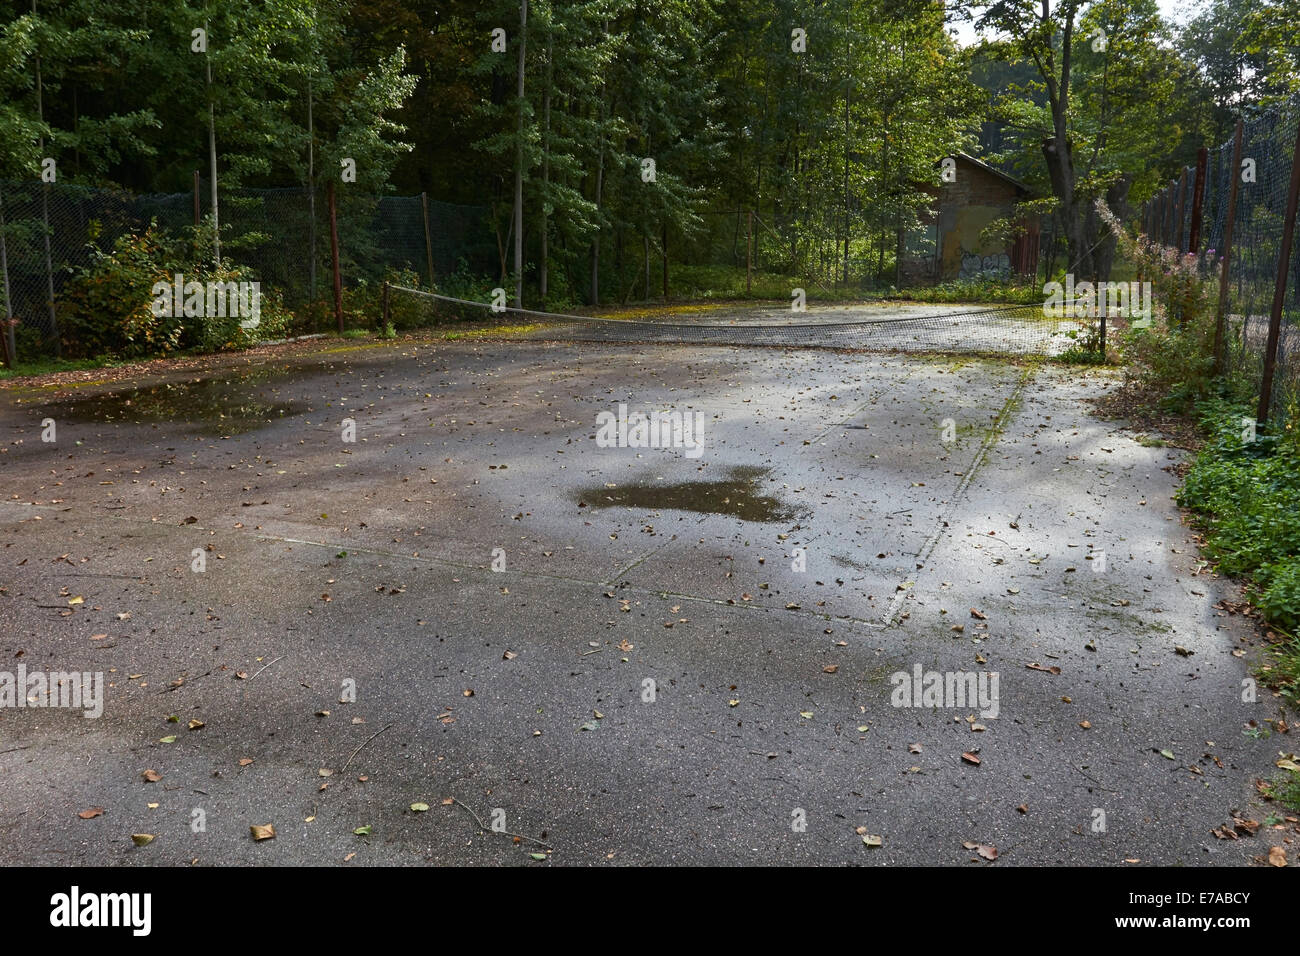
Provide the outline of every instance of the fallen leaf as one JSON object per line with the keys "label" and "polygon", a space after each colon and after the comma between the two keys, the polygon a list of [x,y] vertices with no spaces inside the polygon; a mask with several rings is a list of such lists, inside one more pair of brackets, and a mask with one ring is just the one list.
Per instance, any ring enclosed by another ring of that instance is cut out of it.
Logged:
{"label": "fallen leaf", "polygon": [[974,765],[980,765],[981,762],[979,757],[975,753],[969,752],[965,752],[961,755],[963,760]]}
{"label": "fallen leaf", "polygon": [[161,779],[162,775],[155,770],[151,769],[147,769],[141,773],[142,778],[147,782],[156,782]]}
{"label": "fallen leaf", "polygon": [[410,809],[415,812],[424,812],[429,810],[430,808],[428,804],[421,802],[417,802],[410,805]]}
{"label": "fallen leaf", "polygon": [[136,846],[144,846],[149,844],[155,839],[155,835],[142,833],[138,833],[136,834],[132,834],[131,839]]}
{"label": "fallen leaf", "polygon": [[1284,867],[1288,865],[1287,857],[1285,849],[1280,846],[1274,846],[1269,849],[1268,858],[1269,864],[1275,867]]}
{"label": "fallen leaf", "polygon": [[962,844],[964,848],[975,850],[980,857],[989,861],[995,861],[998,857],[998,850],[996,846],[979,844],[968,841]]}
{"label": "fallen leaf", "polygon": [[250,833],[254,841],[261,841],[275,838],[276,834],[273,825],[268,823],[264,825],[250,825]]}
{"label": "fallen leaf", "polygon": [[104,811],[102,807],[92,807],[79,813],[78,816],[84,820],[92,819],[103,815]]}
{"label": "fallen leaf", "polygon": [[863,844],[869,847],[881,847],[883,844],[883,838],[881,835],[867,834],[862,834],[862,840]]}

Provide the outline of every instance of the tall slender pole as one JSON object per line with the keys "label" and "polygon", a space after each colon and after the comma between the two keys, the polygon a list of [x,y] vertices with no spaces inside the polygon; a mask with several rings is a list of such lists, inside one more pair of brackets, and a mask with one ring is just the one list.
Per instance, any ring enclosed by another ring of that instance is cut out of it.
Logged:
{"label": "tall slender pole", "polygon": [[15,324],[12,313],[5,233],[5,225],[3,196],[0,192],[0,279],[3,283],[5,296],[3,316],[5,325],[4,334],[6,364],[11,367],[16,360],[16,349]]}
{"label": "tall slender pole", "polygon": [[[51,332],[54,340],[55,354],[56,358],[61,358],[61,343],[54,301],[53,272],[50,239],[49,206],[49,194],[50,184],[43,182],[41,186],[44,252],[46,269],[47,303]],[[38,49],[34,58],[35,72],[36,102],[39,122],[43,127],[43,85],[41,69],[41,60]],[[44,139],[43,132],[39,139],[39,152],[44,155]],[[37,15],[37,0],[32,0],[32,14]]]}
{"label": "tall slender pole", "polygon": [[1278,257],[1274,296],[1272,303],[1259,405],[1256,418],[1261,423],[1267,420],[1271,404],[1271,394],[1280,334],[1281,318],[1284,305],[1300,196],[1300,123],[1298,123],[1295,143],[1291,164],[1291,174],[1285,215],[1283,221]]}
{"label": "tall slender pole", "polygon": [[1195,177],[1195,191],[1193,195],[1191,221],[1188,248],[1189,253],[1199,256],[1199,249],[1204,198],[1206,190],[1206,180],[1208,149],[1203,146],[1198,149]]}
{"label": "tall slender pole", "polygon": [[200,171],[196,168],[193,172],[193,187],[192,191],[193,207],[193,220],[196,227],[200,225],[201,219],[200,196]]}
{"label": "tall slender pole", "polygon": [[666,303],[669,295],[669,276],[668,253],[667,237],[668,237],[666,217],[662,224],[662,246],[663,256],[662,283],[663,297]]}
{"label": "tall slender pole", "polygon": [[431,246],[431,235],[428,200],[426,192],[421,192],[424,235],[425,239],[428,277],[430,291],[434,291],[434,283],[433,260]]}
{"label": "tall slender pole", "polygon": [[1239,186],[1244,122],[1239,119],[1235,128],[1232,163],[1229,169],[1229,187],[1222,245],[1222,259],[1216,319],[1213,374],[1223,375],[1226,359],[1225,349],[1226,333],[1226,310],[1230,284],[1230,268],[1238,191]]}
{"label": "tall slender pole", "polygon": [[335,193],[335,185],[333,179],[329,179],[327,193],[330,227],[331,250],[333,277],[333,290],[334,308],[339,335],[344,333],[344,322],[342,304],[342,295]]}
{"label": "tall slender pole", "polygon": [[749,209],[748,216],[747,243],[747,296],[752,293],[752,269],[753,247],[753,211]]}
{"label": "tall slender pole", "polygon": [[518,106],[514,209],[515,219],[514,250],[515,290],[515,308],[522,308],[523,269],[523,166],[524,158],[523,139],[525,63],[526,43],[527,0],[520,0],[520,33],[518,57],[518,73],[517,86]]}
{"label": "tall slender pole", "polygon": [[309,301],[315,303],[317,284],[317,250],[314,157],[314,143],[313,90],[310,76],[307,77],[307,87],[308,155],[308,196],[309,218]]}
{"label": "tall slender pole", "polygon": [[1180,175],[1176,201],[1176,224],[1173,244],[1181,256],[1184,251],[1183,244],[1183,233],[1186,191],[1187,185],[1187,171],[1185,166]]}
{"label": "tall slender pole", "polygon": [[214,266],[220,268],[220,239],[216,142],[215,137],[215,110],[212,89],[212,75],[210,55],[210,45],[211,39],[208,33],[208,24],[205,20],[204,31],[209,45],[205,52],[206,81],[209,107],[209,151],[211,186],[210,188],[213,223],[214,255]]}

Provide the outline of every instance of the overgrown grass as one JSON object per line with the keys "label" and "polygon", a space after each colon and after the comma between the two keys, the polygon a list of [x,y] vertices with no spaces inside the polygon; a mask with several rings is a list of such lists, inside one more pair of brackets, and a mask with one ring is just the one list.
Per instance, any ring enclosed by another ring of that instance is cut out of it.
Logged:
{"label": "overgrown grass", "polygon": [[1275,661],[1262,675],[1294,705],[1300,705],[1300,599],[1300,523],[1295,520],[1300,513],[1300,450],[1291,432],[1252,431],[1253,412],[1246,404],[1211,398],[1197,405],[1198,416],[1207,438],[1177,496],[1180,504],[1196,512],[1205,534],[1203,550],[1221,572],[1247,579],[1247,594],[1260,610],[1266,622],[1284,637]]}

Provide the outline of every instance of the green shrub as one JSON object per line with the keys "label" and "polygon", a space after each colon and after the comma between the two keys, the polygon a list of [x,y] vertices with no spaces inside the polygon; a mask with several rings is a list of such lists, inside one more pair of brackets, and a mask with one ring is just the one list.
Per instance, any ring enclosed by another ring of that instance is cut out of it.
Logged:
{"label": "green shrub", "polygon": [[153,224],[141,234],[126,234],[117,239],[108,253],[92,247],[91,264],[78,270],[63,289],[56,306],[67,354],[82,357],[117,355],[129,357],[168,353],[180,347],[184,319],[154,315],[152,288],[157,281],[170,281],[167,263],[167,251]]}
{"label": "green shrub", "polygon": [[170,309],[155,308],[154,284],[161,282],[171,286],[176,274],[182,274],[186,283],[238,283],[256,281],[251,271],[226,259],[215,265],[210,227],[189,227],[176,237],[164,236],[153,222],[143,233],[119,236],[108,253],[91,246],[91,264],[77,272],[65,286],[56,303],[68,355],[81,357],[120,356],[129,358],[167,354],[180,349],[217,350],[246,347],[263,340],[283,337],[293,321],[277,292],[261,290],[258,324],[245,329],[241,324],[248,316],[239,315],[227,304],[224,315],[208,315],[206,296],[199,315],[185,316],[184,301],[171,303]]}
{"label": "green shrub", "polygon": [[1300,633],[1300,556],[1293,555],[1282,560],[1263,566],[1256,576],[1253,592],[1255,601],[1269,622],[1291,634]]}

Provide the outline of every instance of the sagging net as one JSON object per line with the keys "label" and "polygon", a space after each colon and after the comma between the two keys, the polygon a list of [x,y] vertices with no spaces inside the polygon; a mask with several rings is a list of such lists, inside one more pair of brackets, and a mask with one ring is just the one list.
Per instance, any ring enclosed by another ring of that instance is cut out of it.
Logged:
{"label": "sagging net", "polygon": [[565,341],[829,348],[874,351],[1056,355],[1091,341],[1097,320],[1086,317],[1046,317],[1042,305],[1010,305],[981,308],[890,303],[846,304],[809,304],[804,312],[794,312],[789,305],[720,304],[634,309],[616,316],[555,313],[503,306],[394,285],[390,287],[393,322],[400,328],[460,325],[487,333],[508,331],[514,337]]}

